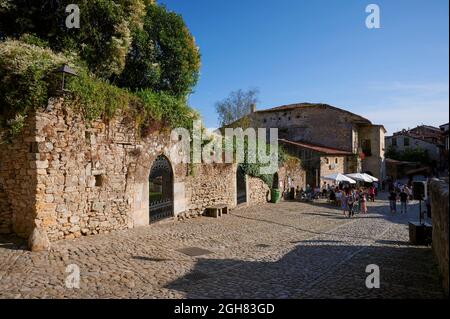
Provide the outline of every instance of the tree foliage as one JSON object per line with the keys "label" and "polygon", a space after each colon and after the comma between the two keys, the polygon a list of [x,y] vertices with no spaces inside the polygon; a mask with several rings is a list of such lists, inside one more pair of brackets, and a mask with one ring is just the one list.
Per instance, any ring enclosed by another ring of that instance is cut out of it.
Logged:
{"label": "tree foliage", "polygon": [[36,107],[43,106],[48,98],[48,91],[52,89],[56,84],[57,80],[53,71],[59,66],[65,63],[70,63],[69,59],[60,54],[55,54],[49,49],[38,47],[32,44],[28,44],[18,41],[7,41],[0,44],[0,86],[0,114],[4,121],[14,119],[18,113],[24,115],[30,110]]}
{"label": "tree foliage", "polygon": [[[105,79],[115,74],[120,74],[124,68],[125,60],[131,41],[131,31],[133,18],[137,13],[138,8],[132,4],[136,1],[122,0],[80,0],[76,1],[70,0],[16,0],[13,7],[0,15],[0,28],[8,37],[19,37],[25,33],[34,34],[38,37],[48,42],[51,49],[58,52],[67,51],[77,52],[86,63],[91,71]],[[67,5],[75,3],[80,7],[80,29],[73,28],[69,29],[66,25],[66,19],[69,14],[66,10]]]}
{"label": "tree foliage", "polygon": [[[182,97],[191,92],[197,81],[200,64],[200,57],[198,49],[181,16],[171,12],[149,0],[14,0],[16,1],[0,0],[0,36],[18,38],[24,34],[33,34],[47,43],[54,52],[76,52],[96,76],[134,90],[146,88],[156,91],[163,91],[178,97]],[[78,4],[80,11],[80,28],[66,28],[66,19],[70,14],[66,12],[66,6],[73,3]]]}
{"label": "tree foliage", "polygon": [[427,165],[431,163],[431,160],[428,151],[420,148],[408,148],[402,151],[400,151],[393,147],[389,147],[385,154],[385,157],[388,158],[401,161],[416,162],[422,163]]}
{"label": "tree foliage", "polygon": [[179,97],[189,94],[197,82],[200,65],[200,55],[194,40],[180,15],[167,11],[163,6],[147,6],[142,28],[135,31],[131,48],[126,60],[126,66],[118,84],[131,89],[152,88],[158,92],[163,91]]}
{"label": "tree foliage", "polygon": [[168,129],[181,126],[189,128],[189,123],[198,118],[198,114],[186,105],[185,100],[162,92],[156,92],[146,89],[135,92],[115,86],[100,78],[93,76],[81,62],[73,57],[53,52],[47,48],[33,44],[37,39],[33,37],[25,37],[29,43],[16,40],[0,42],[0,98],[0,131],[8,134],[7,138],[19,132],[29,112],[46,105],[49,98],[60,95],[61,75],[54,71],[66,63],[77,72],[78,76],[67,78],[65,100],[66,105],[78,111],[88,121],[100,118],[109,120],[119,113],[135,118],[136,128],[146,129],[140,133],[149,133],[148,127],[159,123],[158,129]]}
{"label": "tree foliage", "polygon": [[230,124],[239,119],[242,118],[250,113],[252,105],[258,103],[258,97],[259,91],[256,89],[252,89],[245,91],[239,89],[239,90],[231,92],[227,98],[223,100],[216,103],[215,107],[218,114],[221,126],[225,126]]}

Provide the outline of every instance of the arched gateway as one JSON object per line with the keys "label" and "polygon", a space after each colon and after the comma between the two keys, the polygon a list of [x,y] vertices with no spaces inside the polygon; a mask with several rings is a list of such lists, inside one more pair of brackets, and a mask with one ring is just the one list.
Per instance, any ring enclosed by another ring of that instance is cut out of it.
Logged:
{"label": "arched gateway", "polygon": [[152,166],[149,178],[149,206],[150,222],[154,222],[166,218],[172,217],[174,213],[173,196],[173,171],[170,162],[166,157],[161,155],[162,156],[157,157]]}
{"label": "arched gateway", "polygon": [[244,171],[240,166],[237,168],[236,177],[236,186],[237,192],[236,190],[237,200],[237,205],[248,202],[247,201],[247,193],[246,180],[246,176]]}

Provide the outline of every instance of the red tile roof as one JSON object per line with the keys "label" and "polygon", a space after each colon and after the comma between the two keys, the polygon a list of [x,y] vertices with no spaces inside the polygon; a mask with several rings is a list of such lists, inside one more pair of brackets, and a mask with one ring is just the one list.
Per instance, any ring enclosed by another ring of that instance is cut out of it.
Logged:
{"label": "red tile roof", "polygon": [[331,155],[341,155],[345,156],[349,155],[353,155],[353,153],[351,152],[346,151],[328,147],[318,145],[309,143],[301,142],[296,142],[283,139],[279,139],[280,142],[295,146],[302,148],[307,149],[321,153]]}

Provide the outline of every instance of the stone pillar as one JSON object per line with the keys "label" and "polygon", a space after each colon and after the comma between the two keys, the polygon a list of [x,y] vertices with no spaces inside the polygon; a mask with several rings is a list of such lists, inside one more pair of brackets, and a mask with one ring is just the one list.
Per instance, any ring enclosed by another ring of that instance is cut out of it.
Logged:
{"label": "stone pillar", "polygon": [[173,186],[173,196],[174,214],[175,218],[178,214],[185,212],[186,210],[186,204],[185,187],[185,183],[183,182],[175,182]]}

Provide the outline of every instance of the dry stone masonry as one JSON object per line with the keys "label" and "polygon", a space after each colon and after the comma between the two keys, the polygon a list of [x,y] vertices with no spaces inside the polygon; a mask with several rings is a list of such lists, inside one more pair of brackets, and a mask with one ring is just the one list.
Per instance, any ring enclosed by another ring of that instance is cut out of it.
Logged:
{"label": "dry stone masonry", "polygon": [[[174,146],[170,139],[170,132],[155,132],[142,139],[137,133],[134,121],[121,114],[109,122],[98,120],[88,123],[72,109],[64,107],[63,99],[50,99],[47,108],[28,115],[24,129],[9,143],[3,143],[0,148],[0,233],[15,233],[24,238],[31,238],[30,247],[38,247],[34,250],[47,250],[46,242],[97,234],[148,225],[150,221],[149,214],[149,176],[152,165],[157,157],[162,155],[169,158]],[[226,204],[231,208],[236,207],[236,178],[237,164],[196,165],[190,168],[188,164],[170,165],[173,172],[173,217],[183,218],[201,215],[207,207],[217,204]],[[269,189],[261,180],[247,177],[247,205],[265,203]]]}

